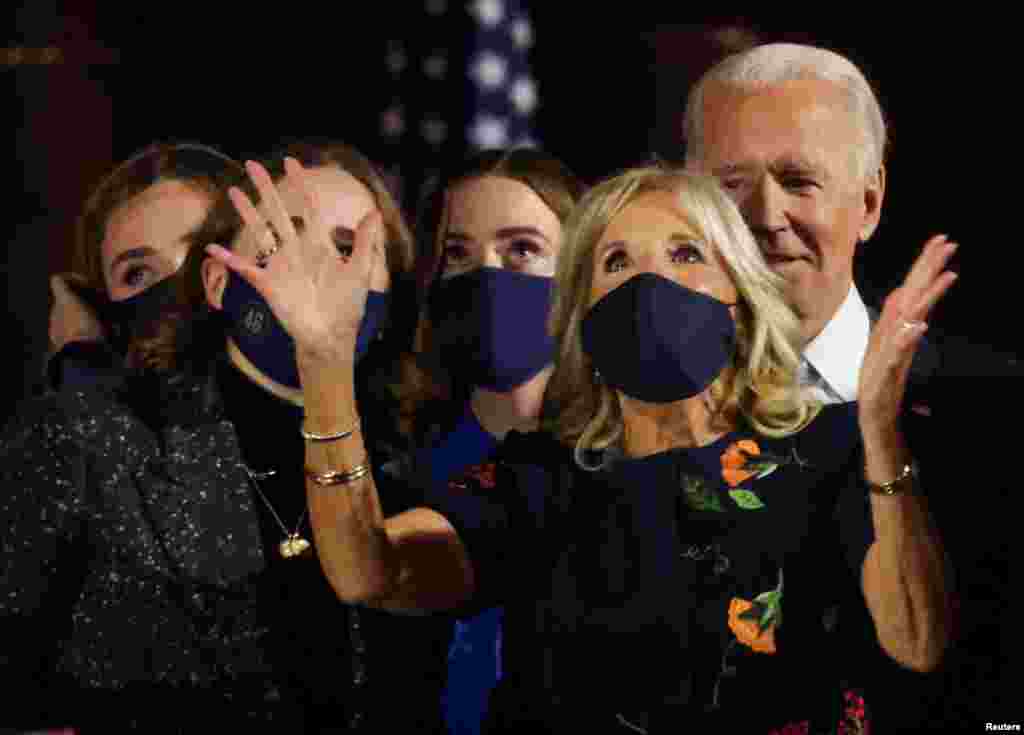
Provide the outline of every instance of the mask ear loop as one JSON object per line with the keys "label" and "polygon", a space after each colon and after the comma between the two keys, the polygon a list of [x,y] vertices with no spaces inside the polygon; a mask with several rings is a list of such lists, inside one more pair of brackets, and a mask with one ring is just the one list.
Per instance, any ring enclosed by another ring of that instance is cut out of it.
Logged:
{"label": "mask ear loop", "polygon": [[[595,452],[592,450],[586,450],[581,446],[582,439],[582,435],[577,441],[574,448],[574,459],[577,465],[586,472],[594,472],[602,470],[606,465],[606,455],[605,451]],[[600,461],[596,463],[588,463],[585,459],[585,455],[589,451],[600,454]]]}

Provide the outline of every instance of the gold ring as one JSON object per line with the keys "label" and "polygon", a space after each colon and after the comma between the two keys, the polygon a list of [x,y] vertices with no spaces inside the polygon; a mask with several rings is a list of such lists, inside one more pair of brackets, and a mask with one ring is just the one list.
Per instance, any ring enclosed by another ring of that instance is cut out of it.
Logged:
{"label": "gold ring", "polygon": [[255,260],[257,267],[264,268],[266,267],[270,257],[276,253],[281,248],[277,244],[267,249],[258,251]]}

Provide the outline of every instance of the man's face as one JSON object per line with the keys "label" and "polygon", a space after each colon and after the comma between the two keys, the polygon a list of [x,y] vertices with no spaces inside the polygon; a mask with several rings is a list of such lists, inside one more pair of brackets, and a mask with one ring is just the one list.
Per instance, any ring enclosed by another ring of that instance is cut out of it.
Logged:
{"label": "man's face", "polygon": [[807,79],[754,88],[709,84],[704,95],[704,157],[690,165],[715,176],[741,209],[771,268],[785,279],[790,300],[803,322],[805,338],[814,338],[844,301],[852,281],[852,261],[858,240],[867,239],[877,225],[884,191],[884,171],[864,178],[858,169],[856,151],[865,139],[840,87],[826,80]]}

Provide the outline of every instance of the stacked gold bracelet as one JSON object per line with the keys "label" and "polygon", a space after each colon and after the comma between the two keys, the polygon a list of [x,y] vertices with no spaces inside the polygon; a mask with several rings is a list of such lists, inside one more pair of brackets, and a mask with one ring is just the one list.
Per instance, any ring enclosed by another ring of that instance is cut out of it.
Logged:
{"label": "stacked gold bracelet", "polygon": [[358,422],[352,429],[330,434],[319,434],[305,431],[303,428],[300,428],[300,433],[305,440],[315,442],[324,442],[342,440],[350,437],[361,428]]}
{"label": "stacked gold bracelet", "polygon": [[[363,463],[347,470],[319,472],[308,467],[305,468],[306,477],[318,486],[331,486],[352,483],[370,474],[370,465],[367,461]],[[355,432],[361,430],[358,421],[355,426],[348,430],[327,434],[319,434],[311,432],[307,432],[304,428],[300,428],[300,433],[304,439],[315,443],[337,441],[350,438]]]}
{"label": "stacked gold bracelet", "polygon": [[308,467],[306,468],[305,473],[307,478],[318,486],[331,486],[343,484],[348,484],[367,476],[370,472],[370,464],[364,463],[343,471],[336,471],[318,472]]}

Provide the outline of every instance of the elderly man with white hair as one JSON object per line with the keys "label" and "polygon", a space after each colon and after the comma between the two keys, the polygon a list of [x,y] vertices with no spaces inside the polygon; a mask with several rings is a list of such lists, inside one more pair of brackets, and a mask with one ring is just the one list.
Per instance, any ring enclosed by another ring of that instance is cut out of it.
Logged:
{"label": "elderly man with white hair", "polygon": [[[688,167],[713,174],[739,206],[772,269],[784,280],[789,297],[800,318],[806,345],[804,351],[805,383],[825,403],[872,399],[857,395],[860,369],[872,333],[872,318],[853,280],[853,258],[858,244],[868,240],[878,226],[886,188],[886,128],[879,102],[861,71],[846,58],[825,49],[791,44],[768,44],[728,57],[706,73],[690,92],[685,121]],[[869,493],[875,538],[862,569],[860,584],[883,650],[905,668],[926,672],[938,667],[949,641],[951,624],[950,585],[943,545],[922,494],[915,492],[916,465],[904,434],[908,417],[893,416],[887,426],[862,425],[868,483],[897,482],[894,494]],[[897,290],[886,302],[910,330],[925,331]],[[957,247],[940,234],[927,242],[923,256],[947,259]],[[896,447],[899,463],[888,467],[873,461],[873,456],[895,454],[880,450]]]}

